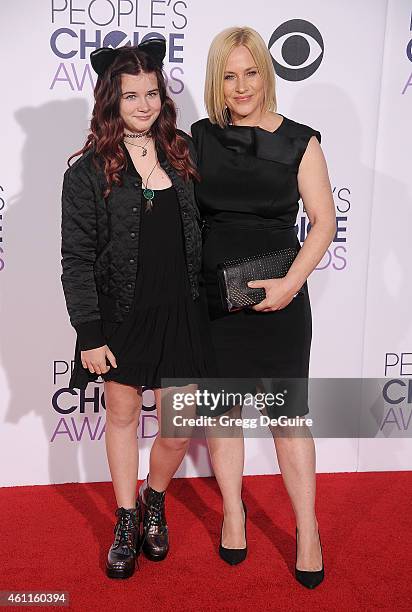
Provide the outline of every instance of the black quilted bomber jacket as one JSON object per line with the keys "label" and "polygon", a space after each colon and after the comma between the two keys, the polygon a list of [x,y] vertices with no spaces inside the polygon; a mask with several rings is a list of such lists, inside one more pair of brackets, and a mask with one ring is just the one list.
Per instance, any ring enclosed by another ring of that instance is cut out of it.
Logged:
{"label": "black quilted bomber jacket", "polygon": [[[102,324],[104,320],[121,322],[130,309],[133,299],[137,269],[139,264],[138,254],[141,205],[141,180],[126,171],[122,172],[122,186],[114,186],[107,199],[103,198],[105,182],[104,174],[95,167],[92,157],[94,152],[88,150],[65,171],[62,192],[62,272],[61,279],[70,320],[77,333],[77,345],[80,350],[86,350],[106,344]],[[193,300],[199,296],[199,275],[201,264],[201,243],[200,216],[195,202],[193,181],[186,182],[168,162],[163,152],[158,150],[159,162],[170,178],[177,193],[184,233],[187,269]],[[191,138],[179,129],[178,133],[188,141],[192,160],[197,158]]]}

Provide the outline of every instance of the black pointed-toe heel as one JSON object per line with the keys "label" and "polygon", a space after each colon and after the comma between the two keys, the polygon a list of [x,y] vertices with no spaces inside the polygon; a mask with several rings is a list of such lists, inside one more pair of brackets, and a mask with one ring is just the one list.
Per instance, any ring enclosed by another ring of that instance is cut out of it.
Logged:
{"label": "black pointed-toe heel", "polygon": [[295,572],[295,576],[297,581],[301,584],[307,588],[312,589],[316,588],[324,579],[324,568],[322,548],[320,535],[318,532],[322,559],[322,566],[321,570],[313,571],[300,570],[296,568],[297,556],[297,543],[298,531],[296,527],[296,549]]}
{"label": "black pointed-toe heel", "polygon": [[222,519],[221,536],[220,535],[219,553],[220,557],[227,563],[231,565],[236,565],[242,562],[246,559],[247,553],[247,532],[246,528],[247,514],[247,509],[243,501],[242,502],[244,513],[244,525],[245,535],[246,547],[241,549],[232,549],[223,547],[222,540],[223,521]]}

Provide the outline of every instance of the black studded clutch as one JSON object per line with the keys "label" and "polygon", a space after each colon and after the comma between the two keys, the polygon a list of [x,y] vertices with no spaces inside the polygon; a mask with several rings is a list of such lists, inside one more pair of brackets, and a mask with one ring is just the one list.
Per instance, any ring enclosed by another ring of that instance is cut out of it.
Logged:
{"label": "black studded clutch", "polygon": [[265,299],[266,295],[264,288],[254,288],[248,287],[247,282],[254,280],[263,280],[275,278],[281,278],[286,275],[298,252],[297,248],[287,248],[254,256],[227,261],[219,264],[217,269],[218,281],[224,309],[229,312],[240,310],[254,305]]}

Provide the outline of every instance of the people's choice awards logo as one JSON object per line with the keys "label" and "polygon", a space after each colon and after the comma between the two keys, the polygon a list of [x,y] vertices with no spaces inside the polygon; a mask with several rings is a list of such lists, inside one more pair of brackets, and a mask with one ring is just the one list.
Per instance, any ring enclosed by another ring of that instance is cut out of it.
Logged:
{"label": "people's choice awards logo", "polygon": [[312,76],[319,67],[322,61],[324,53],[324,44],[322,36],[319,30],[311,23],[305,20],[299,19],[294,19],[283,23],[275,30],[271,36],[268,44],[276,74],[283,79],[290,81],[299,81],[304,80]]}
{"label": "people's choice awards logo", "polygon": [[388,427],[390,431],[396,430],[399,432],[412,432],[412,352],[386,352],[384,362],[384,374],[385,378],[389,377],[382,390],[385,409],[380,426],[380,430],[385,431]]}
{"label": "people's choice awards logo", "polygon": [[182,93],[184,89],[185,36],[188,25],[188,3],[177,0],[98,0],[87,0],[75,7],[66,0],[51,0],[50,15],[51,30],[50,35],[50,50],[57,62],[53,70],[50,86],[50,90],[82,91],[86,88],[93,88],[97,78],[90,66],[89,57],[92,51],[102,46],[115,48],[126,45],[136,45],[152,38],[164,38],[167,43],[164,74],[168,90],[175,95]]}
{"label": "people's choice awards logo", "polygon": [[[409,23],[409,39],[406,45],[406,56],[408,60],[412,63],[412,39],[411,35],[412,29],[412,11],[411,13]],[[409,89],[412,85],[412,72],[410,72],[408,76],[404,86],[401,92],[403,94],[402,95],[409,91]]]}
{"label": "people's choice awards logo", "polygon": [[[67,387],[74,365],[74,361],[60,360],[53,360],[53,390],[51,400],[51,404],[56,420],[51,430],[50,443],[64,441],[74,443],[80,443],[85,440],[95,442],[101,441],[105,435],[106,421],[105,415],[106,409],[103,380],[99,378],[94,384],[89,384],[86,389],[75,389]],[[142,411],[137,435],[139,439],[156,437],[158,430],[158,423],[154,391],[144,386],[142,396]]]}
{"label": "people's choice awards logo", "polygon": [[[352,199],[351,191],[350,187],[346,185],[340,186],[332,186],[332,190],[334,198],[336,214],[336,231],[332,242],[325,253],[322,259],[317,266],[315,270],[324,270],[331,269],[337,271],[344,270],[348,264],[349,253],[348,250],[348,239],[350,215]],[[296,224],[297,236],[302,244],[305,240],[311,228],[310,222],[303,206],[302,206],[298,215]]]}

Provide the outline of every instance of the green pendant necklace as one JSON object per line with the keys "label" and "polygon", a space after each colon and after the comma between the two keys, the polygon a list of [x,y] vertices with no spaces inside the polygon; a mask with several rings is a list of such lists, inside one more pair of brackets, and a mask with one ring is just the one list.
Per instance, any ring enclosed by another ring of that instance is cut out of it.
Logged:
{"label": "green pendant necklace", "polygon": [[145,207],[146,212],[148,212],[152,210],[153,206],[153,202],[155,195],[154,189],[148,188],[148,185],[149,179],[152,174],[157,166],[158,162],[158,160],[156,160],[156,162],[154,166],[148,176],[146,180],[146,184],[145,186],[143,182],[143,187],[144,187],[142,192],[144,197],[146,200],[146,209]]}

